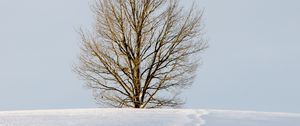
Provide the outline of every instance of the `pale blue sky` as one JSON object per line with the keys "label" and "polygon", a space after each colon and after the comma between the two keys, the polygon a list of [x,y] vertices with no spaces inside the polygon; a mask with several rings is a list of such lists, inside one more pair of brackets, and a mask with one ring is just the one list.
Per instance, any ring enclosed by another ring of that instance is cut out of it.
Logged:
{"label": "pale blue sky", "polygon": [[[186,108],[203,108],[248,110],[294,112],[300,112],[300,34],[300,6],[300,2],[295,0],[198,0],[199,7],[205,7],[205,15],[206,35],[209,41],[210,47],[203,56],[203,65],[199,68],[198,75],[193,86],[189,89],[184,91],[183,95],[187,100]],[[93,20],[89,6],[90,0],[0,0],[0,110],[45,109],[68,108],[81,108],[98,107],[93,100],[91,90],[84,88],[83,84],[71,70],[72,66],[77,60],[79,37],[75,30],[80,26],[90,27]],[[186,4],[192,3],[185,0]]]}

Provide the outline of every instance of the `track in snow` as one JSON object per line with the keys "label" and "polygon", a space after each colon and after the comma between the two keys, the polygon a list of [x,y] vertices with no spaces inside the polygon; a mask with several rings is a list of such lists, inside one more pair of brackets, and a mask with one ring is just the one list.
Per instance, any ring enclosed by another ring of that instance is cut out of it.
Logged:
{"label": "track in snow", "polygon": [[16,111],[0,112],[0,126],[130,126],[134,125],[143,126],[300,126],[300,114],[276,113],[252,112],[242,111],[209,110],[176,109],[152,109],[148,110],[142,109],[73,109],[75,110],[70,109],[68,110],[46,110],[24,111]]}

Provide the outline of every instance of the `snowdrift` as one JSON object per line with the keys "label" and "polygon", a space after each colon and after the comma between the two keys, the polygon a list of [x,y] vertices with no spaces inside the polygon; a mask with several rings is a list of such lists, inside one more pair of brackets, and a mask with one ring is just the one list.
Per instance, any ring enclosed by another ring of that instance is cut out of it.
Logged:
{"label": "snowdrift", "polygon": [[300,114],[282,113],[272,113],[261,112],[241,111],[217,110],[203,110],[181,109],[153,109],[149,110],[133,109],[77,109],[71,110],[45,110],[23,111],[14,111],[0,112],[0,126],[300,126]]}

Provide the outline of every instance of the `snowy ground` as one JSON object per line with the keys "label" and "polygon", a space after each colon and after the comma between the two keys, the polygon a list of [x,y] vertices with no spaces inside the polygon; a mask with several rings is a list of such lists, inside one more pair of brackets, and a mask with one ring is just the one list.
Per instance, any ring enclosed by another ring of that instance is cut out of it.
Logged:
{"label": "snowy ground", "polygon": [[46,110],[24,111],[16,111],[0,112],[0,126],[133,126],[131,125],[140,126],[300,126],[300,114],[280,113],[251,112],[247,111],[236,111],[214,110],[171,109],[144,110],[130,109],[77,109],[73,110]]}

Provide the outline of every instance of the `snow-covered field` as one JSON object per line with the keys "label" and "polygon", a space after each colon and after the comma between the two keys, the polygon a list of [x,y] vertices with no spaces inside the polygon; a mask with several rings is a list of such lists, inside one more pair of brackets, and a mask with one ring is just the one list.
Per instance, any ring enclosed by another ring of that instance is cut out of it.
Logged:
{"label": "snow-covered field", "polygon": [[173,109],[153,109],[149,110],[127,109],[72,109],[68,110],[46,110],[24,111],[14,111],[0,112],[0,126],[300,126],[300,114],[282,113],[273,113],[260,112],[240,111],[218,110]]}

